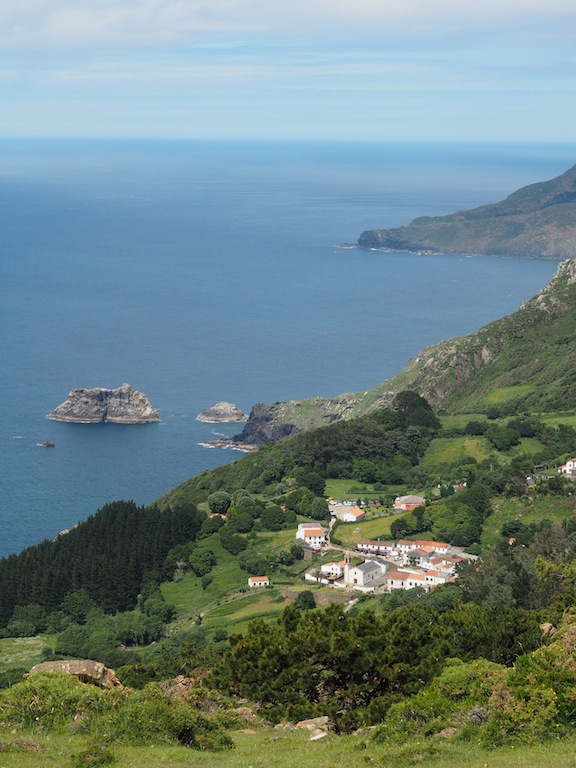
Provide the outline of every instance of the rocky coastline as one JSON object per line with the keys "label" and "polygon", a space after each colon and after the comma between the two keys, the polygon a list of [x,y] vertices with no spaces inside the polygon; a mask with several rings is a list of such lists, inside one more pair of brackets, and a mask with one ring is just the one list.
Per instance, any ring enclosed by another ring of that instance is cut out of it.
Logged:
{"label": "rocky coastline", "polygon": [[426,255],[453,253],[470,255],[483,254],[511,257],[553,259],[569,259],[575,257],[576,219],[576,165],[560,175],[550,180],[529,185],[518,190],[500,202],[440,216],[420,216],[407,225],[388,229],[365,230],[358,239],[358,246],[366,250],[411,252]]}
{"label": "rocky coastline", "polygon": [[221,449],[234,450],[246,453],[258,451],[259,445],[251,444],[244,444],[237,442],[233,439],[217,439],[219,440],[207,441],[199,443],[202,447]]}
{"label": "rocky coastline", "polygon": [[47,415],[48,419],[64,422],[88,424],[96,423],[139,424],[156,423],[160,421],[160,416],[143,393],[133,388],[128,384],[124,384],[115,389],[95,388],[90,389],[80,388],[70,391],[67,400]]}

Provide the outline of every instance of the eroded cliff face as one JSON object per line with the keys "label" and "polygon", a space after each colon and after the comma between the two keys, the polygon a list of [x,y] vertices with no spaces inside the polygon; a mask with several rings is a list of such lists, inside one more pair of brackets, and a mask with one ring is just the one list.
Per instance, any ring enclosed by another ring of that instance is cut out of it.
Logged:
{"label": "eroded cliff face", "polygon": [[101,423],[105,422],[127,424],[154,423],[160,421],[160,416],[143,393],[136,390],[126,383],[116,389],[95,388],[91,389],[78,388],[70,392],[67,400],[48,414],[47,418],[59,421],[74,423]]}
{"label": "eroded cliff face", "polygon": [[294,425],[284,420],[283,416],[278,413],[280,407],[287,404],[279,402],[273,405],[258,403],[252,408],[247,422],[243,430],[240,434],[233,437],[233,442],[241,445],[245,444],[257,446],[267,442],[275,441],[294,433],[303,431],[303,427]]}

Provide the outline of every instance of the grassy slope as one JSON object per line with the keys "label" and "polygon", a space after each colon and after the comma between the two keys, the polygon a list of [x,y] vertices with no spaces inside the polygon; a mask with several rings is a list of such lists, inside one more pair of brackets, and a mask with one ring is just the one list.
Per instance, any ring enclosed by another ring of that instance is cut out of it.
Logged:
{"label": "grassy slope", "polygon": [[389,404],[396,393],[404,389],[413,389],[449,413],[479,413],[489,406],[519,402],[536,411],[556,412],[576,409],[576,348],[574,344],[576,324],[576,258],[561,264],[554,280],[538,295],[526,303],[515,313],[492,323],[469,336],[447,340],[424,350],[410,362],[401,373],[368,392],[343,394],[335,398],[316,398],[312,400],[281,403],[272,406],[275,422],[293,424],[304,430],[321,427],[332,414],[340,418],[352,418]]}
{"label": "grassy slope", "polygon": [[483,547],[487,547],[502,541],[501,530],[504,523],[517,520],[527,524],[538,522],[546,518],[552,520],[565,520],[575,515],[576,511],[576,502],[571,498],[546,497],[542,498],[535,498],[527,502],[522,499],[498,499],[494,505],[494,513],[485,520],[481,541]]}
{"label": "grassy slope", "polygon": [[[202,624],[210,631],[222,629],[236,633],[244,631],[249,621],[257,618],[274,619],[288,603],[275,589],[254,593],[243,591],[248,589],[247,581],[250,574],[239,568],[237,557],[230,554],[220,546],[219,536],[215,534],[201,541],[201,546],[213,550],[218,562],[210,574],[214,581],[203,591],[200,578],[189,572],[179,581],[173,581],[161,585],[164,598],[177,608],[177,626],[181,629],[187,629],[194,625],[198,614],[204,614]],[[283,550],[288,549],[295,539],[295,528],[276,532],[258,533],[253,545],[261,555],[272,556]],[[290,587],[297,590],[306,589],[303,574],[311,565],[299,560],[288,568],[269,569],[266,575],[270,577],[274,585]]]}
{"label": "grassy slope", "polygon": [[345,523],[338,526],[336,534],[337,538],[341,541],[344,546],[356,546],[357,542],[364,539],[374,540],[378,539],[382,540],[390,537],[390,526],[393,520],[401,518],[401,515],[390,515],[390,516],[367,520],[356,523]]}
{"label": "grassy slope", "polygon": [[[252,733],[233,733],[235,749],[224,752],[198,752],[185,747],[171,745],[138,747],[108,745],[116,760],[113,764],[116,768],[156,768],[160,766],[206,768],[269,768],[272,764],[277,768],[332,768],[339,766],[358,768],[368,765],[402,768],[418,764],[422,768],[475,768],[531,768],[542,765],[553,765],[557,768],[573,768],[576,739],[566,739],[532,747],[510,747],[490,750],[480,749],[472,743],[452,742],[447,740],[411,741],[401,745],[376,745],[371,742],[368,734],[339,737],[331,735],[317,742],[309,742],[307,731],[288,732],[271,729],[249,729]],[[5,768],[62,768],[79,764],[73,761],[75,756],[91,744],[86,738],[73,733],[58,734],[24,731],[12,732],[0,728],[1,765]],[[22,746],[11,746],[16,739]],[[36,745],[39,751],[33,751],[30,745]]]}

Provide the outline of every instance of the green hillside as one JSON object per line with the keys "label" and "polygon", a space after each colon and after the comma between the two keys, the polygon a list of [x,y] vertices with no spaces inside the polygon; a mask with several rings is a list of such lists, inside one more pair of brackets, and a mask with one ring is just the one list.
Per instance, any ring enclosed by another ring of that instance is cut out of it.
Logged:
{"label": "green hillside", "polygon": [[[453,767],[462,764],[508,768],[540,764],[544,757],[560,766],[573,765],[576,670],[576,512],[572,480],[558,474],[555,467],[576,453],[574,330],[576,326],[576,261],[562,263],[552,283],[515,313],[467,337],[447,341],[421,353],[400,376],[363,395],[336,397],[339,419],[321,409],[321,429],[311,429],[319,401],[307,401],[301,432],[267,444],[236,462],[195,476],[148,507],[112,501],[69,533],[0,561],[0,763],[5,766],[188,765],[229,767],[365,765]],[[458,564],[458,578],[429,592],[419,589],[361,596],[305,582],[304,572],[344,556],[338,545],[354,547],[361,538],[406,538],[448,542],[482,558]],[[327,493],[351,495],[367,504],[365,521],[335,524],[329,552],[305,554],[294,538],[300,521],[329,521]],[[61,674],[22,676],[38,660],[69,658],[93,658],[115,668],[124,687],[102,690]],[[393,498],[406,492],[424,495],[427,504],[407,514],[392,514]],[[329,725],[315,742],[292,724],[309,717],[328,717]],[[266,574],[273,586],[250,593],[247,577]]]}
{"label": "green hillside", "polygon": [[394,250],[424,250],[440,252],[476,253],[539,258],[573,258],[576,252],[576,166],[550,181],[533,184],[516,191],[503,201],[492,205],[485,205],[472,210],[458,212],[445,216],[417,218],[407,226],[383,230],[369,230],[362,233],[358,242],[361,247]]}
{"label": "green hillside", "polygon": [[490,407],[497,407],[507,414],[523,408],[553,413],[573,410],[576,406],[576,259],[571,259],[560,264],[554,279],[535,297],[528,301],[515,313],[494,322],[467,336],[446,340],[419,353],[399,375],[366,392],[344,394],[337,397],[285,402],[255,408],[238,442],[260,443],[296,432],[314,429],[339,420],[351,419],[390,405],[395,395],[402,390],[413,389],[445,413],[486,413]]}

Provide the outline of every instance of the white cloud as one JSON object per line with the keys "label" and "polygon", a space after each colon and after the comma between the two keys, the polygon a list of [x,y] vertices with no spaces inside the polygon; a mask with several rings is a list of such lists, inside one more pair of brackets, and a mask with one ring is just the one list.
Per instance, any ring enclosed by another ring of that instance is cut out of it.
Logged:
{"label": "white cloud", "polygon": [[569,32],[576,13],[573,0],[483,0],[315,0],[177,0],[17,0],[0,0],[0,45],[53,46],[192,44],[233,37],[259,38],[295,36],[300,39],[319,36],[362,34],[373,36],[393,34],[414,35],[445,32],[466,25],[487,25],[496,30],[503,24],[507,29],[524,27],[535,23],[540,34],[560,16],[563,20],[562,28]]}

